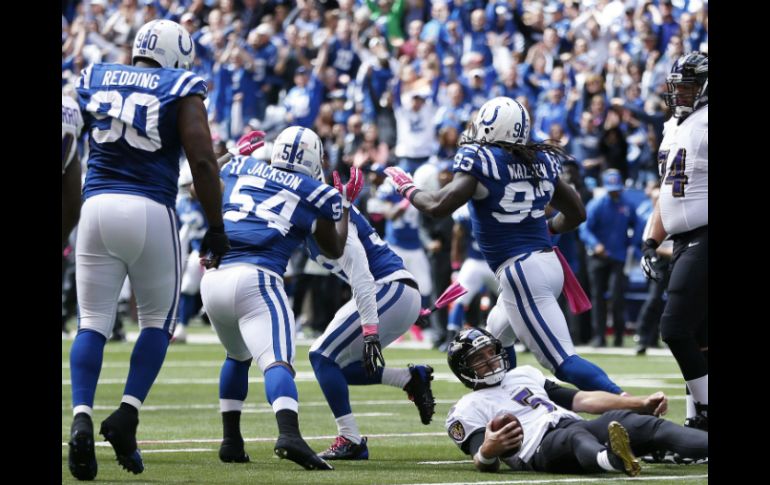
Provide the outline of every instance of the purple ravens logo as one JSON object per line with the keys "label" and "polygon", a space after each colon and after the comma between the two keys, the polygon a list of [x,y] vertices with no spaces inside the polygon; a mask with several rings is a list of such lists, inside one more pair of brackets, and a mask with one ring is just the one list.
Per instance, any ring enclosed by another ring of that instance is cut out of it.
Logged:
{"label": "purple ravens logo", "polygon": [[458,442],[462,442],[465,437],[465,431],[463,426],[460,421],[454,421],[449,427],[448,432],[451,438]]}

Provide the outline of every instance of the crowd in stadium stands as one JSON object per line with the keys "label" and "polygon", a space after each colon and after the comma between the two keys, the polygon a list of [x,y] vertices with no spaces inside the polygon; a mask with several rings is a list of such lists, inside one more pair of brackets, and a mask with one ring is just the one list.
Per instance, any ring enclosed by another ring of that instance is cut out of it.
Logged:
{"label": "crowd in stadium stands", "polygon": [[[575,316],[567,312],[575,342],[605,346],[605,327],[615,328],[614,345],[622,345],[626,322],[644,329],[638,352],[658,344],[651,312],[660,311],[661,292],[650,288],[638,268],[642,229],[651,210],[658,174],[657,152],[668,111],[661,97],[673,62],[683,53],[708,50],[708,0],[190,0],[70,0],[62,3],[62,91],[71,95],[81,70],[96,62],[130,63],[131,42],[140,26],[154,18],[179,22],[194,37],[196,56],[193,71],[208,81],[207,109],[217,154],[253,128],[267,131],[269,141],[290,124],[310,127],[322,138],[328,158],[327,174],[334,170],[346,175],[352,165],[368,172],[367,187],[358,202],[361,210],[394,249],[419,255],[405,260],[417,277],[425,299],[436,298],[449,284],[463,251],[452,251],[452,224],[428,219],[404,204],[385,180],[383,168],[396,165],[413,174],[419,186],[438,188],[449,181],[458,138],[483,103],[494,96],[510,96],[528,108],[532,118],[532,139],[561,145],[576,159],[563,165],[563,177],[577,189],[588,209],[588,219],[580,230],[562,236],[557,242],[594,304],[592,312]],[[296,316],[318,335],[337,309],[316,304],[347,301],[335,276],[298,253],[291,264]],[[464,316],[469,324],[483,323],[489,294],[497,288],[488,288],[476,297]],[[432,324],[436,346],[443,342],[449,313],[436,311]],[[302,313],[305,292],[316,296],[309,312]],[[624,206],[624,218],[609,212],[610,202]],[[269,159],[270,143],[254,155]],[[63,321],[71,315],[63,295]],[[612,325],[607,324],[608,297]]]}

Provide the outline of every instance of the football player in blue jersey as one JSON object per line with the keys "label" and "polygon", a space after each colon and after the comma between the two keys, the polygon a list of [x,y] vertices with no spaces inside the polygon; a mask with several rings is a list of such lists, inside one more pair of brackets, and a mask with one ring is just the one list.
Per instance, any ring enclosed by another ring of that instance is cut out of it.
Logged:
{"label": "football player in blue jersey", "polygon": [[77,154],[77,141],[81,134],[83,127],[83,119],[77,102],[69,97],[62,96],[62,248],[66,247],[68,238],[78,220],[80,214],[81,172],[80,160]]}
{"label": "football player in blue jersey", "polygon": [[[298,421],[298,397],[293,364],[295,357],[295,321],[283,284],[283,277],[293,250],[312,235],[325,256],[334,259],[342,256],[348,234],[348,204],[344,205],[339,191],[323,182],[323,146],[319,136],[308,128],[293,126],[282,131],[274,142],[270,164],[248,157],[236,157],[222,167],[221,176],[224,181],[224,216],[226,232],[232,245],[218,269],[205,272],[201,284],[202,299],[213,326],[227,353],[220,375],[220,405],[224,431],[219,456],[223,462],[249,462],[240,430],[240,415],[248,390],[248,370],[254,359],[264,375],[266,396],[275,413],[279,434],[274,450],[279,457],[289,459],[309,470],[327,470],[333,468],[317,455],[301,437]],[[351,190],[344,196],[349,200],[355,199],[357,190]]]}
{"label": "football player in blue jersey", "polygon": [[188,33],[175,22],[160,20],[144,24],[135,37],[132,53],[132,65],[96,64],[85,68],[77,84],[78,100],[90,138],[90,152],[76,252],[79,328],[70,353],[73,411],[74,415],[69,446],[69,470],[79,480],[92,480],[97,473],[92,420],[95,390],[102,364],[104,344],[112,332],[119,293],[127,274],[136,296],[140,334],[134,347],[120,407],[101,423],[100,433],[112,444],[120,465],[136,475],[145,469],[136,442],[139,410],[161,368],[175,326],[181,274],[181,254],[174,208],[181,152],[184,148],[209,225],[200,252],[209,253],[208,264],[214,267],[229,248],[221,213],[222,197],[204,103],[206,83],[188,70],[194,59],[193,41]]}
{"label": "football player in blue jersey", "polygon": [[[349,284],[354,297],[340,308],[321,336],[310,347],[310,360],[317,379],[336,420],[338,435],[333,444],[319,456],[328,460],[352,459],[359,460],[368,459],[367,437],[362,437],[351,409],[348,385],[386,384],[405,390],[417,407],[423,424],[429,424],[436,404],[431,391],[432,367],[420,365],[400,369],[385,367],[381,349],[397,339],[418,319],[421,305],[421,298],[415,278],[405,267],[403,261],[378,234],[358,210],[354,206],[350,210],[350,222],[344,254],[340,259],[329,259],[323,255],[312,238],[307,239],[307,248],[311,258]],[[334,171],[335,188],[345,190]]]}
{"label": "football player in blue jersey", "polygon": [[197,311],[196,305],[197,297],[200,292],[200,282],[202,278],[204,269],[200,262],[200,248],[202,240],[208,227],[205,218],[203,210],[192,183],[193,182],[189,164],[185,163],[181,169],[178,184],[180,191],[176,206],[183,259],[183,265],[178,315],[178,321],[172,341],[176,343],[187,343],[187,327],[190,320]]}
{"label": "football player in blue jersey", "polygon": [[[496,338],[505,332],[505,343],[514,368],[513,332],[533,351],[539,363],[553,372],[559,379],[573,384],[582,390],[602,390],[618,394],[622,392],[600,367],[576,355],[564,314],[560,310],[557,299],[562,290],[564,274],[557,256],[553,251],[549,233],[557,234],[573,230],[586,218],[585,209],[577,193],[558,177],[562,168],[558,158],[567,156],[559,147],[529,142],[530,118],[526,109],[518,102],[506,97],[497,97],[484,104],[460,142],[453,169],[456,173],[452,182],[438,191],[421,191],[406,173],[395,167],[385,169],[398,191],[420,210],[434,217],[445,217],[468,201],[472,220],[473,233],[484,257],[500,283],[501,293],[496,307],[490,315],[488,325]],[[561,212],[546,223],[545,210],[547,204]]]}
{"label": "football player in blue jersey", "polygon": [[[468,292],[460,296],[455,303],[449,315],[447,330],[447,335],[443,344],[439,347],[440,351],[445,351],[463,327],[466,309],[483,288],[497,295],[498,284],[494,274],[487,264],[477,242],[472,234],[472,223],[467,203],[455,211],[452,215],[455,222],[453,230],[452,251],[452,261],[453,269],[459,269],[457,280]],[[461,245],[466,247],[464,259],[462,256]]]}

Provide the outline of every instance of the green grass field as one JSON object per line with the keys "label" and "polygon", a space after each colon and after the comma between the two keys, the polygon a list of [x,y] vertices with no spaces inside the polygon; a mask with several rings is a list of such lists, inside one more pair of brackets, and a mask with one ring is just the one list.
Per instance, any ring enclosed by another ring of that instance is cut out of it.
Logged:
{"label": "green grass field", "polygon": [[[448,409],[467,390],[453,376],[442,353],[433,350],[385,349],[384,353],[388,366],[405,366],[409,363],[429,363],[437,371],[433,387],[437,402],[436,415],[428,427],[420,423],[416,407],[406,397],[404,392],[388,386],[350,387],[351,399],[362,433],[369,437],[370,460],[354,462],[333,462],[336,470],[329,472],[307,472],[292,462],[278,459],[272,451],[277,429],[271,408],[266,403],[260,370],[251,367],[249,394],[241,425],[251,462],[247,464],[223,464],[218,459],[217,452],[221,435],[221,421],[218,409],[218,374],[225,353],[219,344],[175,344],[170,347],[162,370],[141,412],[138,438],[146,466],[144,474],[132,475],[120,468],[108,443],[103,441],[97,443],[98,474],[95,483],[158,484],[307,484],[538,483],[613,483],[631,480],[622,475],[553,475],[505,471],[497,474],[480,474],[446,435],[443,426]],[[684,383],[671,356],[602,355],[583,353],[604,369],[626,390],[639,396],[663,389],[671,399],[667,419],[680,424],[684,418]],[[307,356],[308,346],[298,346],[296,368],[300,402],[300,424],[304,437],[317,452],[325,449],[333,440],[336,430],[334,419],[313,376]],[[109,343],[106,348],[94,414],[95,429],[119,403],[127,370],[132,343]],[[708,483],[708,465],[643,465],[641,478],[663,484]],[[62,340],[62,483],[77,483],[67,468],[67,443],[71,421],[69,351],[72,340]],[[531,354],[519,353],[519,363],[537,366]],[[211,333],[207,327],[192,330],[198,334]]]}

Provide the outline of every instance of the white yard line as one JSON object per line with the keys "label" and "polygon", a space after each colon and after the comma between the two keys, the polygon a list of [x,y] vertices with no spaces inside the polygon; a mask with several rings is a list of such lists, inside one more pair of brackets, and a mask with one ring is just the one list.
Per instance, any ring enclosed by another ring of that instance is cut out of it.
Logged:
{"label": "white yard line", "polygon": [[[172,344],[169,352],[192,350],[197,346],[214,344],[221,345],[216,335],[213,332],[209,333],[196,333],[188,335],[188,340],[186,344]],[[588,346],[577,346],[575,351],[579,354],[622,355],[635,355],[635,348],[595,348]],[[389,347],[401,349],[432,349],[432,345],[427,337],[424,341],[420,342],[409,340],[393,343]],[[665,348],[648,348],[646,357],[671,357],[672,355],[669,349]],[[297,346],[308,346],[312,344],[315,339],[311,339],[300,336],[296,342]],[[135,342],[140,332],[127,332],[127,342]],[[110,352],[127,351],[131,349],[107,346],[105,351]],[[517,352],[523,353],[524,348],[518,344],[516,347]]]}
{"label": "white yard line", "polygon": [[[166,440],[137,440],[138,445],[171,444],[196,443],[221,443],[222,438],[214,438],[212,439],[188,439]],[[446,436],[446,432],[424,432],[420,433],[396,433],[374,434],[367,434],[367,437],[372,438],[433,437],[441,437]],[[277,437],[259,437],[257,438],[244,438],[244,442],[274,442]],[[325,435],[321,436],[302,436],[306,440],[328,440],[335,439],[337,435]],[[98,441],[94,444],[98,447],[107,447],[111,445],[104,441]],[[67,446],[67,442],[61,442],[62,446]]]}

